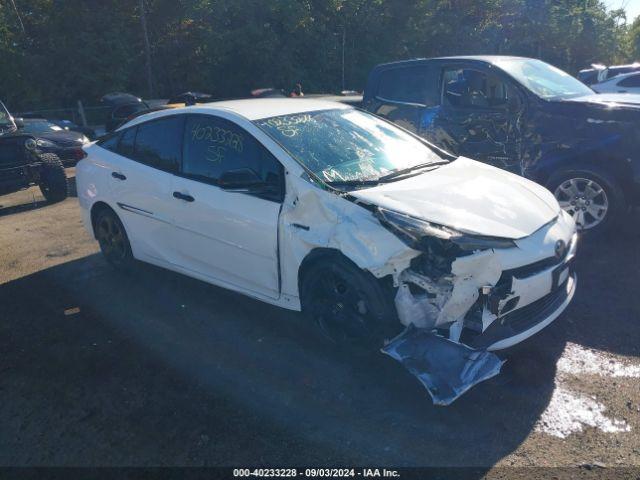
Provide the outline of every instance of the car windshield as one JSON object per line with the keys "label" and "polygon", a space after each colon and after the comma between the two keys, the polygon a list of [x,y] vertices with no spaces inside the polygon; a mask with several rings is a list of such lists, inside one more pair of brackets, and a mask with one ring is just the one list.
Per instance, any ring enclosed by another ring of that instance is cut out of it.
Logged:
{"label": "car windshield", "polygon": [[13,123],[8,112],[2,103],[0,103],[0,125],[6,126],[7,125],[13,125]]}
{"label": "car windshield", "polygon": [[560,100],[573,97],[594,94],[592,90],[581,82],[565,72],[553,66],[539,60],[512,58],[506,58],[495,61],[494,64],[509,74],[531,91],[544,99],[553,100]]}
{"label": "car windshield", "polygon": [[382,177],[418,167],[434,165],[444,162],[442,158],[426,145],[408,133],[372,115],[353,109],[335,109],[272,117],[253,122],[282,146],[299,162],[321,179],[327,183],[362,182],[374,182],[383,181]]}
{"label": "car windshield", "polygon": [[33,122],[29,122],[25,121],[24,126],[20,129],[28,133],[46,133],[54,131],[64,131],[61,127],[52,123],[44,121]]}

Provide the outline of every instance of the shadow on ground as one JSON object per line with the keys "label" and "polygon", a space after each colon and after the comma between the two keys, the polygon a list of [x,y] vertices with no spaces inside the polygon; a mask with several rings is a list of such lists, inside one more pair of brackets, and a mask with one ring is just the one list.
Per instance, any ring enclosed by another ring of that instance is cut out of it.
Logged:
{"label": "shadow on ground", "polygon": [[[112,270],[95,254],[0,286],[6,317],[0,325],[2,392],[5,399],[0,405],[0,464],[146,465],[438,465],[491,466],[518,447],[530,433],[552,394],[556,360],[564,348],[563,328],[554,326],[514,353],[499,376],[476,387],[450,407],[434,407],[423,387],[397,363],[377,352],[356,354],[330,346],[299,314],[282,310],[171,272],[143,265],[133,276],[123,276]],[[77,307],[80,313],[65,315],[65,309]]]}
{"label": "shadow on ground", "polygon": [[[43,208],[52,204],[45,200],[37,186],[20,192],[6,195],[12,195],[11,202],[3,204],[3,197],[8,198],[5,196],[0,196],[0,218],[6,216],[27,211]],[[68,193],[70,197],[77,197],[76,181],[74,172],[71,176],[67,170],[68,180]],[[16,197],[18,198],[20,203],[15,203]]]}

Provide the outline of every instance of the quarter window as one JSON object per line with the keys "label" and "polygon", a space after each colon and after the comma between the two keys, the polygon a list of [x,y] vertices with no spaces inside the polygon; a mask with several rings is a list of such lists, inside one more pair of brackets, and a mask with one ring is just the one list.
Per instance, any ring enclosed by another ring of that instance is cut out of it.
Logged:
{"label": "quarter window", "polygon": [[[133,153],[133,159],[149,166],[171,172],[177,172],[181,157],[182,128],[184,121],[184,116],[180,115],[172,116],[150,121],[138,125],[135,140],[135,147]],[[121,144],[125,139],[124,135]]]}
{"label": "quarter window", "polygon": [[134,150],[135,140],[136,135],[137,127],[133,127],[126,130],[122,133],[117,149],[117,153],[123,156],[127,157],[132,158]]}
{"label": "quarter window", "polygon": [[281,201],[282,194],[283,172],[281,164],[250,134],[234,123],[218,117],[207,115],[192,115],[187,118],[184,136],[182,174],[187,177],[215,185],[219,183],[220,176],[226,172],[249,169],[253,171],[262,182],[270,188],[265,188],[266,194],[258,193],[256,195],[270,200]]}
{"label": "quarter window", "polygon": [[113,152],[117,152],[118,146],[122,132],[113,132],[98,140],[97,145],[98,145],[105,149]]}

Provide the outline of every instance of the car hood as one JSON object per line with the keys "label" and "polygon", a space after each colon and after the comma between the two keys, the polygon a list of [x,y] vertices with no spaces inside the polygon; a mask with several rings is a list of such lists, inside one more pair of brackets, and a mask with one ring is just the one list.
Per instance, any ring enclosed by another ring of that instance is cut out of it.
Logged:
{"label": "car hood", "polygon": [[528,236],[558,216],[560,208],[554,196],[545,188],[529,180],[491,166],[461,157],[451,163],[406,179],[378,185],[374,187],[350,192],[354,197],[376,205],[434,223],[451,227],[466,233],[516,239]]}
{"label": "car hood", "polygon": [[72,131],[55,131],[57,132],[45,133],[41,133],[33,134],[35,137],[45,139],[50,141],[60,146],[65,146],[63,147],[82,145],[84,134]]}
{"label": "car hood", "polygon": [[604,93],[600,94],[594,93],[594,94],[565,99],[564,101],[595,104],[613,106],[618,105],[627,107],[640,108],[640,94],[620,93]]}

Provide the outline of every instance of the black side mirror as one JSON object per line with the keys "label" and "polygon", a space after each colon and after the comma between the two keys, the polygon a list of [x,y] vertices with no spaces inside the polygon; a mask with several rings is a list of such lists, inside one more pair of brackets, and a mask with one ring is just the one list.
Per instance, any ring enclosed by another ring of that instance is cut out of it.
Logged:
{"label": "black side mirror", "polygon": [[21,117],[15,117],[14,120],[14,122],[17,128],[23,128],[24,126],[24,119]]}
{"label": "black side mirror", "polygon": [[254,170],[247,168],[243,168],[224,172],[220,177],[218,181],[218,185],[225,190],[243,192],[252,192],[252,193],[261,191],[265,185],[265,183]]}

